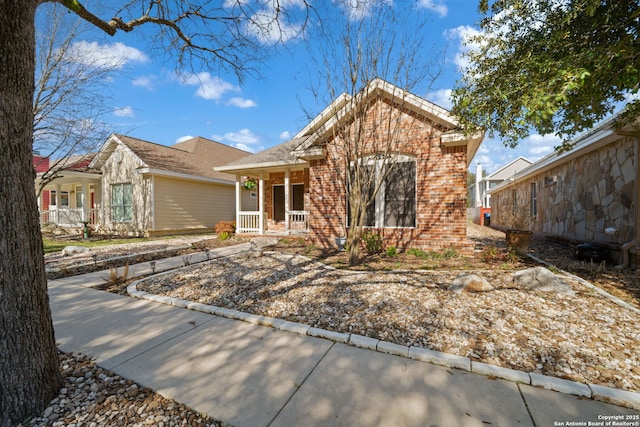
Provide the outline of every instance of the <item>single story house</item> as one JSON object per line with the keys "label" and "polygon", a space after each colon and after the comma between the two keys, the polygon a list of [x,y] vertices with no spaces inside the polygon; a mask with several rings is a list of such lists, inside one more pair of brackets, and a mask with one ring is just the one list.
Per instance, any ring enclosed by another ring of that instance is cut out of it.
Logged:
{"label": "single story house", "polygon": [[[467,169],[483,138],[481,133],[468,137],[447,110],[380,79],[375,79],[355,95],[342,94],[288,142],[214,169],[235,175],[237,232],[262,234],[274,230],[289,232],[306,229],[315,243],[324,247],[333,246],[336,237],[348,235],[349,227],[347,192],[346,188],[347,160],[354,161],[354,157],[345,157],[345,150],[350,149],[374,171],[380,170],[382,161],[393,161],[396,166],[386,178],[368,212],[365,225],[368,229],[381,234],[385,245],[401,248],[413,247],[434,250],[450,247],[466,251],[472,248],[466,237],[466,185]],[[246,211],[241,206],[243,190],[247,183],[258,191],[258,205],[255,211]],[[348,137],[358,132],[362,135],[356,142]]]}
{"label": "single story house", "polygon": [[503,182],[491,191],[492,209],[491,225],[503,228],[524,228],[541,235],[567,241],[605,244],[622,255],[622,264],[629,265],[629,255],[637,254],[633,264],[639,264],[638,255],[640,251],[640,214],[638,206],[640,191],[638,132],[637,126],[640,122],[618,128],[615,115],[573,141],[571,151],[553,152],[518,173],[511,179]]}
{"label": "single story house", "polygon": [[[235,217],[235,176],[215,171],[212,167],[247,156],[251,153],[200,137],[196,137],[170,146],[166,146],[122,135],[115,134],[110,136],[83,171],[65,170],[58,173],[58,177],[44,188],[50,192],[53,205],[46,211],[41,211],[42,220],[68,226],[78,226],[81,221],[88,222],[101,232],[133,236],[212,231],[216,223],[223,220],[233,221]],[[247,191],[245,206],[256,205]]]}

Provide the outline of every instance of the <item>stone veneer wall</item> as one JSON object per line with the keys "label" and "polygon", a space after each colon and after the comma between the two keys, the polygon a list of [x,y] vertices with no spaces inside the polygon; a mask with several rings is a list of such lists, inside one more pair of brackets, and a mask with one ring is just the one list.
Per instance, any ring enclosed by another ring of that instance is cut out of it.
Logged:
{"label": "stone veneer wall", "polygon": [[[466,237],[466,189],[467,147],[463,146],[446,148],[442,145],[440,139],[443,129],[428,120],[394,108],[384,101],[379,101],[370,108],[378,109],[366,117],[372,122],[364,125],[372,134],[365,142],[370,154],[381,151],[379,146],[384,137],[375,133],[373,129],[385,129],[384,122],[390,115],[398,127],[394,137],[398,142],[397,151],[416,157],[417,180],[416,205],[416,228],[387,228],[374,230],[382,234],[384,247],[415,248],[430,250],[454,248],[464,253],[470,253],[473,247]],[[340,144],[330,141],[326,144],[327,158],[320,160],[311,160],[310,165],[310,212],[311,236],[315,243],[325,247],[335,246],[334,237],[346,235],[346,195],[344,189],[345,162],[339,153]]]}
{"label": "stone veneer wall", "polygon": [[[621,138],[599,149],[555,167],[545,172],[527,178],[492,193],[492,210],[491,225],[507,228],[516,228],[518,219],[531,219],[530,230],[550,236],[556,236],[579,241],[592,241],[619,245],[633,239],[635,203],[634,196],[636,172],[638,166],[635,140],[631,138]],[[531,186],[533,182],[537,187],[537,218],[530,217],[531,207]],[[617,228],[617,235],[606,234],[604,230],[610,227]]]}

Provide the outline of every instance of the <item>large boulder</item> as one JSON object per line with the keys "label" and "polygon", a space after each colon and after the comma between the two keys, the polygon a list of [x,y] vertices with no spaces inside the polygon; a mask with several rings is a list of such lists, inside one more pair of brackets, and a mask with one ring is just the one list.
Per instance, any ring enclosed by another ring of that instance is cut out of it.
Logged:
{"label": "large boulder", "polygon": [[457,276],[447,290],[457,293],[468,292],[483,292],[492,291],[494,288],[486,279],[475,274],[462,274]]}
{"label": "large boulder", "polygon": [[516,272],[513,276],[513,282],[514,288],[529,291],[539,291],[563,293],[573,293],[571,286],[566,283],[549,270],[543,267],[535,267]]}

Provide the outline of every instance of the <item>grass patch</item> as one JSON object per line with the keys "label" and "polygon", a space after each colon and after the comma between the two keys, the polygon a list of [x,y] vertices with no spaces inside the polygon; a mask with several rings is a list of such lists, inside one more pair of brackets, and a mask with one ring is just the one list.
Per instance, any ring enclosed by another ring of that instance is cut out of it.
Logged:
{"label": "grass patch", "polygon": [[59,252],[67,246],[95,247],[120,244],[139,243],[154,240],[149,238],[138,238],[116,239],[111,239],[83,241],[56,240],[47,238],[43,238],[44,254]]}

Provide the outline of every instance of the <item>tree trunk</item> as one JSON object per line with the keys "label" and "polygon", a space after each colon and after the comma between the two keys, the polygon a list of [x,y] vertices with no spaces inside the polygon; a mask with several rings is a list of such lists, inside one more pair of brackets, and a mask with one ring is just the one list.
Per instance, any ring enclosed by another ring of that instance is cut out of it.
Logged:
{"label": "tree trunk", "polygon": [[48,298],[43,253],[34,183],[35,173],[32,163],[32,146],[33,124],[32,108],[34,88],[35,52],[34,27],[35,12],[38,0],[0,0],[0,108],[0,426],[11,426],[40,413],[57,394],[62,382],[58,367],[58,359]]}

